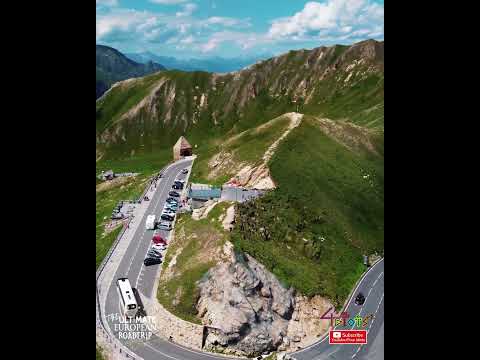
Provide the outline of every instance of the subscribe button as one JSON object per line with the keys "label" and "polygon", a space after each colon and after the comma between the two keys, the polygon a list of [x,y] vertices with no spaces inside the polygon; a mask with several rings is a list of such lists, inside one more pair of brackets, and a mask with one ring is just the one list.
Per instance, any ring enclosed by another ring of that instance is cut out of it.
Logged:
{"label": "subscribe button", "polygon": [[367,334],[366,330],[330,330],[329,335],[329,344],[367,344]]}

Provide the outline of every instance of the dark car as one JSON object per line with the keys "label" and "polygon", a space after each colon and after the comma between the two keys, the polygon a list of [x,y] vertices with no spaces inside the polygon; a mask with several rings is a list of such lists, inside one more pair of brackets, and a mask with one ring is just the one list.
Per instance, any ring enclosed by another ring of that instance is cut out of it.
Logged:
{"label": "dark car", "polygon": [[182,185],[182,187],[176,184],[174,184],[173,186],[172,184],[172,189],[179,190],[180,190],[184,187]]}
{"label": "dark car", "polygon": [[173,198],[167,198],[166,202],[170,204],[178,204],[178,200],[177,200]]}
{"label": "dark car", "polygon": [[355,304],[358,305],[363,305],[365,301],[365,296],[361,293],[360,293],[356,296],[355,300]]}
{"label": "dark car", "polygon": [[147,266],[158,264],[161,264],[162,261],[161,258],[158,258],[148,257],[144,259],[144,265]]}
{"label": "dark car", "polygon": [[164,220],[169,221],[173,221],[174,219],[174,217],[166,214],[162,214],[164,215],[161,215],[161,219]]}
{"label": "dark car", "polygon": [[[175,191],[171,191],[170,190],[169,195],[174,197],[178,197],[181,195],[177,192]],[[173,198],[172,200],[174,200]]]}

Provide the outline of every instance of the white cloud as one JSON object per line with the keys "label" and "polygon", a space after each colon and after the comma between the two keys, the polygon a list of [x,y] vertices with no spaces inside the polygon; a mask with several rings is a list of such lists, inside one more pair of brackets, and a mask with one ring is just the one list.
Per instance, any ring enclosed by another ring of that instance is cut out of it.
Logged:
{"label": "white cloud", "polygon": [[126,32],[138,27],[143,28],[152,23],[152,20],[148,13],[144,12],[139,12],[134,10],[118,9],[117,11],[105,15],[97,16],[96,25],[96,33],[97,41],[101,39],[105,36],[112,33],[114,31],[122,31]]}
{"label": "white cloud", "polygon": [[337,33],[342,33],[354,31],[360,27],[364,29],[372,28],[383,22],[383,6],[379,4],[370,2],[369,0],[328,0],[324,2],[310,2],[306,3],[303,9],[292,16],[273,20],[270,28],[268,32],[268,36],[273,39],[279,39],[289,37],[293,37],[302,38],[306,35],[311,37],[326,32],[331,35]]}
{"label": "white cloud", "polygon": [[201,46],[201,51],[204,52],[209,52],[217,48],[220,42],[218,39],[212,38],[208,41],[208,42]]}
{"label": "white cloud", "polygon": [[214,16],[206,19],[204,22],[207,25],[221,25],[226,27],[237,26],[241,26],[246,27],[251,26],[249,19],[237,19],[229,17],[224,17]]}
{"label": "white cloud", "polygon": [[191,35],[190,35],[185,38],[181,39],[180,42],[182,44],[192,44],[195,40],[193,36]]}
{"label": "white cloud", "polygon": [[189,1],[187,0],[150,0],[150,2],[158,4],[167,5],[174,5],[183,3]]}
{"label": "white cloud", "polygon": [[197,5],[193,3],[188,3],[184,5],[183,6],[183,11],[179,12],[176,13],[176,16],[179,17],[186,17],[192,15],[193,12],[197,9]]}
{"label": "white cloud", "polygon": [[268,47],[274,51],[280,52],[300,47],[314,47],[331,43],[351,43],[368,38],[383,39],[383,6],[370,0],[324,0],[310,1],[299,11],[288,17],[273,19],[268,30],[261,33],[247,30],[252,28],[251,19],[219,16],[201,17],[196,12],[198,6],[191,0],[149,0],[156,3],[167,5],[178,5],[175,15],[152,11],[127,9],[117,6],[118,0],[97,0],[97,24],[96,28],[97,42],[119,48],[124,51],[151,50],[170,51],[181,50],[188,54],[228,51],[240,52],[244,50]]}
{"label": "white cloud", "polygon": [[219,47],[223,43],[234,43],[243,49],[248,49],[258,45],[263,44],[267,42],[271,42],[271,40],[267,39],[263,36],[259,34],[255,33],[250,33],[230,31],[220,31],[212,34],[208,41],[200,45],[199,48],[200,51],[205,53],[214,50]]}

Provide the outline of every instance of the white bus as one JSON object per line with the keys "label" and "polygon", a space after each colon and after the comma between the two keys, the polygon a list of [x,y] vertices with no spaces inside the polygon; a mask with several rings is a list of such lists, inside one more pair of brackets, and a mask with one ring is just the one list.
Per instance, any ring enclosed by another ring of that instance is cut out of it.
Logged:
{"label": "white bus", "polygon": [[121,303],[123,312],[126,317],[133,317],[137,314],[138,306],[131,286],[128,278],[119,278],[117,281],[117,287],[119,291],[120,303]]}

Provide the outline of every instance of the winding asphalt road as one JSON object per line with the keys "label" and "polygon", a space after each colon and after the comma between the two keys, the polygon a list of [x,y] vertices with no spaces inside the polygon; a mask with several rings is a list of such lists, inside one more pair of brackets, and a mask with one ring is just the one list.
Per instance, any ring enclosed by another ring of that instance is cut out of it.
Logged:
{"label": "winding asphalt road", "polygon": [[[180,173],[182,169],[191,167],[192,160],[172,164],[164,173],[150,202],[149,206],[128,247],[121,261],[108,291],[104,312],[107,315],[108,323],[112,333],[118,338],[118,331],[114,330],[115,319],[108,318],[109,314],[121,313],[115,279],[122,277],[128,277],[133,287],[146,297],[152,299],[157,296],[153,292],[155,278],[161,264],[145,267],[143,261],[150,246],[153,230],[145,230],[145,219],[150,214],[154,214],[158,217],[161,213],[171,187],[175,179],[182,179],[186,176]],[[374,321],[369,324],[368,335],[368,344],[363,346],[347,345],[328,345],[328,338],[291,355],[297,360],[312,359],[383,359],[383,259],[372,267],[358,285],[355,295],[360,291],[364,292],[366,299],[365,304],[361,307],[356,306],[352,301],[346,309],[352,314],[360,312],[361,316],[376,313]],[[154,335],[148,341],[130,340],[119,340],[126,346],[140,357],[146,360],[202,360],[225,359],[225,357],[212,354],[194,351],[162,339]],[[168,233],[164,231],[162,237],[168,238]]]}
{"label": "winding asphalt road", "polygon": [[[329,344],[327,337],[311,346],[292,354],[293,357],[298,360],[329,359],[347,360],[351,359],[380,360],[384,359],[383,339],[384,319],[384,260],[382,259],[370,268],[358,285],[348,303],[345,311],[349,312],[349,318],[354,318],[358,313],[362,318],[371,314],[373,315],[373,319],[369,321],[366,327],[367,333],[367,344],[363,345],[335,344]],[[366,296],[365,303],[361,306],[355,304],[354,299],[360,291]],[[348,326],[336,326],[335,329],[364,329],[363,328]]]}

